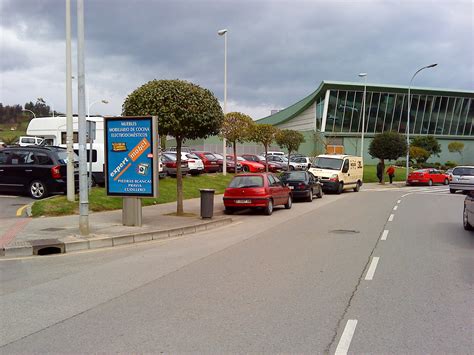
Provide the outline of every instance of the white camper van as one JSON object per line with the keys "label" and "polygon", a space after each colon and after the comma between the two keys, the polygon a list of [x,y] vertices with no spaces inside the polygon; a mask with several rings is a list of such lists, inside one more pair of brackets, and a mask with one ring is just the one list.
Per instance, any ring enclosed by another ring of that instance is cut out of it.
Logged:
{"label": "white camper van", "polygon": [[324,190],[329,191],[334,191],[339,194],[348,189],[352,189],[357,192],[358,192],[363,182],[363,163],[361,157],[346,155],[319,155],[314,160],[309,171],[321,181]]}
{"label": "white camper van", "polygon": [[[45,145],[50,145],[66,147],[66,117],[62,116],[57,117],[43,117],[33,118],[29,123],[27,130],[27,134],[33,136],[42,137]],[[88,141],[86,146],[87,152],[87,162],[89,166],[89,157],[91,152],[92,158],[92,175],[93,183],[101,185],[105,183],[103,168],[104,164],[104,132],[103,117],[86,117],[87,121],[92,121],[96,122],[96,136],[92,146],[92,152],[88,149],[90,145]],[[73,148],[76,154],[78,154],[78,117],[73,117]]]}

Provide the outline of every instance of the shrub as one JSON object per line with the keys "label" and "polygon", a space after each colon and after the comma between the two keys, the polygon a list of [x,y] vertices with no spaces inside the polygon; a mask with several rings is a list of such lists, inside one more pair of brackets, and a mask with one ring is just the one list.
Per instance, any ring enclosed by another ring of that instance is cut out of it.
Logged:
{"label": "shrub", "polygon": [[455,161],[447,161],[445,164],[445,166],[449,168],[453,168],[458,165]]}

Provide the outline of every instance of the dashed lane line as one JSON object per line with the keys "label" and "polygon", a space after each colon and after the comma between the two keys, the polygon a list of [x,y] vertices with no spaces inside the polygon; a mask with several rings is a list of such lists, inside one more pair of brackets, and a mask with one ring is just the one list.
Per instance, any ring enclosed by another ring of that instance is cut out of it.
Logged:
{"label": "dashed lane line", "polygon": [[396,204],[393,209],[395,212],[398,208],[398,207]]}
{"label": "dashed lane line", "polygon": [[394,214],[390,214],[388,221],[391,222],[392,222],[394,218]]}
{"label": "dashed lane line", "polygon": [[350,319],[346,324],[345,328],[342,335],[340,339],[337,347],[335,351],[335,355],[346,355],[348,352],[357,324],[358,321],[354,319]]}
{"label": "dashed lane line", "polygon": [[384,240],[382,241],[386,240],[389,232],[389,230],[384,230],[381,237],[381,240]]}
{"label": "dashed lane line", "polygon": [[373,257],[366,275],[365,280],[370,281],[373,279],[377,266],[379,261],[379,257]]}

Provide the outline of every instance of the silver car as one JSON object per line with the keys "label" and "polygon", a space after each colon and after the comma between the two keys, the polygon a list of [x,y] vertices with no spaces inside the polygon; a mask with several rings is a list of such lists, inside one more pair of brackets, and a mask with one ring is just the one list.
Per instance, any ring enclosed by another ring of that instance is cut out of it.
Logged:
{"label": "silver car", "polygon": [[473,231],[474,229],[474,190],[470,190],[464,201],[463,218],[463,225],[465,230]]}
{"label": "silver car", "polygon": [[455,193],[459,190],[466,191],[474,190],[474,166],[458,166],[453,169],[452,174],[452,178],[449,185],[450,191],[451,193]]}

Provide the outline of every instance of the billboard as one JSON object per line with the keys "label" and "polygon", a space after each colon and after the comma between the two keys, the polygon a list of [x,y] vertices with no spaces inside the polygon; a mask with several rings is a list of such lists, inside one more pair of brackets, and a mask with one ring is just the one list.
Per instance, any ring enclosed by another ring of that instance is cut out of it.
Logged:
{"label": "billboard", "polygon": [[104,117],[104,123],[105,145],[105,171],[107,195],[111,196],[136,197],[158,197],[158,138],[157,117]]}

